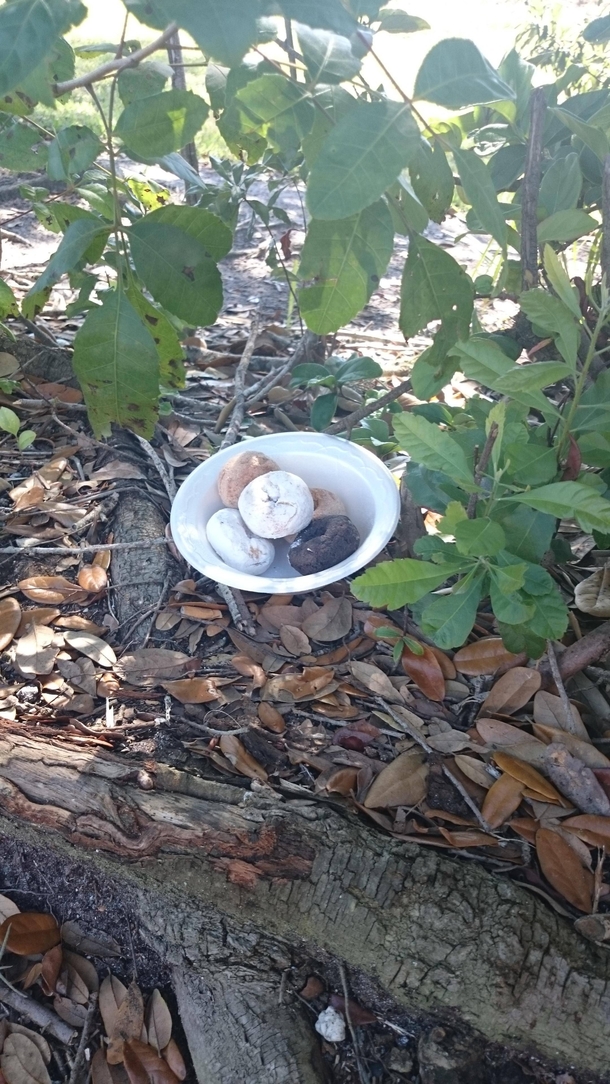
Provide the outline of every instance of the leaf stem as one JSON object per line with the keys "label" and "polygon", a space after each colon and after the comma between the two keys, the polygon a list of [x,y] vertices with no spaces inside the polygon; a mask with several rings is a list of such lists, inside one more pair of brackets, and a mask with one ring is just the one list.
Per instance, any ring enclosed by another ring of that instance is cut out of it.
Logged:
{"label": "leaf stem", "polygon": [[598,316],[593,333],[590,340],[586,356],[579,376],[576,381],[574,394],[564,426],[558,450],[558,457],[562,454],[564,447],[569,438],[572,422],[583,392],[590,367],[595,356],[598,337],[607,317],[607,308],[603,306]]}

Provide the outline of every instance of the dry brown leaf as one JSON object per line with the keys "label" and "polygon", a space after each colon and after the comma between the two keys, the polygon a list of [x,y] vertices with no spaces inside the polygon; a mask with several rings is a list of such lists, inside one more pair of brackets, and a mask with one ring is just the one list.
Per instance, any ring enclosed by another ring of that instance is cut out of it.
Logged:
{"label": "dry brown leaf", "polygon": [[448,655],[439,648],[434,645],[428,645],[429,649],[435,656],[440,666],[443,677],[447,680],[454,680],[457,676],[457,670],[452,659],[450,659]]}
{"label": "dry brown leaf", "polygon": [[[566,717],[560,697],[548,692],[540,690],[534,697],[533,714],[535,722],[546,726],[553,727],[562,731],[566,731]],[[572,704],[570,704],[573,723],[571,732],[584,741],[591,742],[588,733],[577,708]]]}
{"label": "dry brown leaf", "polygon": [[176,681],[162,682],[163,687],[167,692],[181,703],[186,704],[198,704],[210,702],[219,698],[219,693],[213,678],[195,677],[197,678],[184,678]]}
{"label": "dry brown leaf", "polygon": [[37,607],[37,608],[26,610],[22,609],[20,622],[15,635],[20,636],[24,635],[28,630],[28,626],[39,625],[49,625],[55,622],[60,615],[60,610],[54,607]]}
{"label": "dry brown leaf", "polygon": [[347,597],[328,599],[320,609],[302,622],[301,629],[306,636],[317,642],[325,643],[335,641],[342,638],[348,634],[352,627],[352,605]]}
{"label": "dry brown leaf", "polygon": [[[107,572],[110,566],[112,555],[110,549],[105,551],[99,551],[93,555],[91,563],[92,566],[101,568]],[[108,537],[107,541],[112,543],[112,537]]]}
{"label": "dry brown leaf", "polygon": [[123,657],[118,662],[117,669],[131,685],[149,687],[183,677],[184,673],[197,667],[196,661],[184,653],[162,648],[143,648]]}
{"label": "dry brown leaf", "polygon": [[169,631],[181,622],[181,615],[179,611],[175,610],[162,610],[158,615],[155,621],[155,628],[160,631]]}
{"label": "dry brown leaf", "polygon": [[420,644],[423,651],[423,655],[417,655],[405,645],[401,658],[401,663],[404,671],[417,685],[427,698],[434,701],[442,701],[445,695],[445,679],[439,662],[434,652],[426,645]]}
{"label": "dry brown leaf", "polygon": [[106,1059],[106,1055],[104,1049],[100,1046],[93,1056],[91,1063],[91,1070],[92,1084],[115,1084]]}
{"label": "dry brown leaf", "polygon": [[603,816],[610,816],[610,800],[595,776],[593,771],[570,753],[563,744],[555,742],[546,747],[544,766],[549,776],[563,796],[576,806],[582,813]]}
{"label": "dry brown leaf", "polygon": [[64,952],[64,959],[68,964],[80,977],[85,984],[88,994],[98,992],[99,988],[99,980],[96,968],[93,963],[79,954],[66,949]]}
{"label": "dry brown leaf", "polygon": [[493,754],[494,760],[500,769],[522,783],[524,787],[536,792],[551,801],[561,801],[561,797],[555,787],[531,765],[505,752],[498,751]]}
{"label": "dry brown leaf", "polygon": [[115,975],[109,975],[101,982],[99,993],[99,1007],[107,1037],[114,1033],[118,1009],[124,1000],[128,990]]}
{"label": "dry brown leaf", "polygon": [[535,839],[538,828],[537,821],[529,817],[513,818],[510,823],[510,827],[520,835],[524,839],[531,844],[535,846]]}
{"label": "dry brown leaf", "polygon": [[60,617],[52,623],[63,629],[71,629],[79,631],[89,632],[94,635],[101,636],[107,635],[109,630],[108,627],[98,625],[88,619],[76,614],[73,614]]}
{"label": "dry brown leaf", "polygon": [[23,675],[48,675],[52,671],[60,646],[54,645],[55,633],[49,627],[41,625],[35,625],[18,641],[15,656],[15,665]]}
{"label": "dry brown leaf", "polygon": [[574,594],[576,606],[583,612],[601,618],[610,618],[610,562],[606,562],[605,566],[596,570],[593,574],[581,582],[576,586]]}
{"label": "dry brown leaf", "polygon": [[576,854],[566,841],[557,833],[550,829],[540,828],[536,834],[536,847],[537,855],[543,874],[556,891],[577,909],[587,913],[591,913],[594,888],[594,876],[587,870],[583,868]]}
{"label": "dry brown leaf", "polygon": [[460,731],[451,729],[429,737],[428,738],[428,744],[437,751],[448,754],[457,753],[465,749],[470,749],[472,744],[467,735]]}
{"label": "dry brown leaf", "polygon": [[261,764],[248,752],[243,744],[235,735],[223,734],[219,740],[219,747],[226,758],[242,775],[264,782],[268,779],[267,773]]}
{"label": "dry brown leaf", "polygon": [[69,647],[91,659],[100,666],[111,667],[116,663],[116,655],[113,649],[100,638],[89,632],[67,630],[64,635],[65,641]]}
{"label": "dry brown leaf", "polygon": [[29,955],[43,953],[59,943],[60,937],[58,924],[51,914],[27,912],[11,916],[5,919],[0,926],[0,945],[9,931],[6,946],[8,950],[18,955]]}
{"label": "dry brown leaf", "polygon": [[523,783],[508,774],[504,773],[493,784],[486,794],[482,808],[483,817],[491,829],[498,829],[516,811],[522,800]]}
{"label": "dry brown leaf", "polygon": [[322,773],[316,781],[315,788],[317,792],[337,793],[346,796],[356,790],[359,767],[334,768],[325,779]]}
{"label": "dry brown leaf", "polygon": [[9,917],[20,913],[20,910],[14,902],[4,895],[0,895],[0,921],[4,922]]}
{"label": "dry brown leaf", "polygon": [[333,691],[338,687],[338,683],[333,682],[334,673],[332,669],[312,666],[306,669],[300,674],[284,674],[268,678],[261,695],[262,700],[276,700],[286,703],[309,700],[313,699],[322,693]]}
{"label": "dry brown leaf", "polygon": [[580,814],[562,822],[565,829],[576,834],[584,841],[592,846],[610,848],[610,818],[587,814]]}
{"label": "dry brown leaf", "polygon": [[84,590],[90,593],[96,593],[103,590],[107,587],[108,579],[106,570],[100,564],[93,564],[91,565],[86,565],[80,569],[77,577],[78,583]]}
{"label": "dry brown leaf", "polygon": [[353,660],[348,666],[355,679],[373,694],[393,703],[405,703],[399,691],[392,684],[388,676],[379,668],[371,664]]}
{"label": "dry brown leaf", "polygon": [[253,688],[255,689],[264,687],[267,680],[267,675],[261,666],[245,655],[236,655],[231,658],[231,665],[243,676],[253,678]]}
{"label": "dry brown leaf", "polygon": [[456,765],[468,779],[489,790],[496,778],[489,772],[483,762],[473,757],[460,754],[457,754],[454,758]]}
{"label": "dry brown leaf", "polygon": [[46,1065],[51,1061],[52,1052],[50,1047],[43,1035],[23,1025],[11,1021],[7,1023],[9,1031],[13,1034],[19,1034],[27,1036],[38,1048]]}
{"label": "dry brown leaf", "polygon": [[0,1061],[0,1068],[8,1084],[51,1084],[51,1080],[40,1050],[36,1043],[28,1036],[12,1032],[5,1040]]}
{"label": "dry brown leaf", "polygon": [[96,696],[95,666],[91,659],[84,658],[77,661],[65,661],[62,659],[57,659],[57,668],[64,679],[72,685],[90,696]]}
{"label": "dry brown leaf", "polygon": [[149,1044],[160,1053],[170,1043],[172,1032],[172,1017],[166,1002],[160,993],[158,989],[154,989],[147,1002],[145,1020]]}
{"label": "dry brown leaf", "polygon": [[109,957],[117,957],[121,955],[121,950],[118,942],[105,933],[95,930],[91,930],[85,933],[76,921],[68,921],[63,924],[60,931],[62,941],[72,949],[92,956]]}
{"label": "dry brown leaf", "polygon": [[42,959],[40,971],[41,986],[44,992],[47,996],[52,996],[55,991],[63,960],[63,951],[61,945],[57,944],[46,952]]}
{"label": "dry brown leaf", "polygon": [[186,1078],[187,1072],[186,1066],[175,1040],[171,1039],[168,1045],[162,1051],[162,1055],[172,1071],[181,1082]]}
{"label": "dry brown leaf", "polygon": [[87,1008],[83,1005],[77,1004],[70,999],[56,994],[53,1003],[54,1010],[58,1016],[72,1027],[81,1028],[84,1026],[87,1016]]}
{"label": "dry brown leaf", "polygon": [[24,595],[32,601],[44,603],[76,603],[84,601],[88,596],[88,592],[61,576],[48,576],[42,575],[27,578],[19,582],[18,586]]}
{"label": "dry brown leaf", "polygon": [[298,656],[310,654],[311,650],[311,644],[305,633],[296,627],[286,624],[281,627],[279,633],[282,644],[287,651],[294,656]]}
{"label": "dry brown leaf", "polygon": [[482,718],[476,721],[476,730],[486,744],[489,749],[508,750],[519,759],[531,764],[542,764],[544,760],[545,746],[543,742],[517,727],[500,720]]}
{"label": "dry brown leaf", "polygon": [[498,846],[498,840],[493,836],[475,829],[457,830],[449,830],[439,825],[439,830],[442,835],[452,847],[460,849],[482,846]]}
{"label": "dry brown leaf", "polygon": [[423,761],[423,756],[419,750],[412,750],[401,754],[378,774],[373,781],[364,801],[365,809],[380,809],[401,806],[414,807],[425,797],[428,773],[428,766]]}
{"label": "dry brown leaf", "polygon": [[505,648],[501,637],[488,637],[458,649],[453,660],[457,670],[466,675],[473,676],[493,674],[501,667],[509,667],[515,664],[520,657],[511,653]]}
{"label": "dry brown leaf", "polygon": [[109,1044],[107,1054],[108,1065],[119,1064],[123,1061],[123,1050],[125,1042],[139,1038],[141,1033],[144,1021],[144,1008],[142,995],[139,986],[132,981],[126,991],[123,999],[117,1008],[112,1031],[109,1035]]}
{"label": "dry brown leaf", "polygon": [[[399,628],[388,618],[383,613],[369,612],[360,616],[360,620],[363,620],[363,630],[365,635],[378,642],[378,640],[389,643],[394,643],[403,636],[403,631]],[[381,628],[390,630],[388,635],[379,636],[377,631]]]}
{"label": "dry brown leaf", "polygon": [[125,1054],[124,1063],[131,1084],[177,1084],[177,1078],[167,1062],[157,1054],[151,1046],[134,1039],[125,1044]]}
{"label": "dry brown leaf", "polygon": [[189,603],[181,606],[180,611],[181,615],[192,620],[203,621],[214,621],[222,618],[223,614],[221,610],[216,607],[212,607],[203,603]]}
{"label": "dry brown leaf", "polygon": [[300,607],[288,605],[267,605],[262,608],[259,614],[259,621],[273,631],[279,630],[285,623],[295,627],[300,627],[302,622],[305,618],[306,614],[302,612]]}
{"label": "dry brown leaf", "polygon": [[267,729],[277,733],[283,733],[287,727],[284,719],[280,712],[268,702],[262,701],[258,707],[258,717],[261,722]]}
{"label": "dry brown leaf", "polygon": [[87,1005],[89,1000],[89,991],[87,985],[78,972],[68,964],[64,964],[57,982],[57,991],[58,995],[66,997],[79,1005]]}
{"label": "dry brown leaf", "polygon": [[610,760],[590,742],[584,741],[565,731],[561,731],[556,727],[533,723],[533,730],[536,737],[548,744],[555,742],[564,745],[572,755],[576,757],[591,769],[610,768]]}
{"label": "dry brown leaf", "polygon": [[495,683],[483,704],[481,714],[485,715],[498,713],[511,714],[524,707],[540,688],[541,682],[541,674],[536,670],[523,667],[514,667],[499,678]]}
{"label": "dry brown leaf", "polygon": [[0,651],[4,650],[12,640],[20,625],[21,619],[21,608],[17,600],[11,597],[8,597],[0,601]]}

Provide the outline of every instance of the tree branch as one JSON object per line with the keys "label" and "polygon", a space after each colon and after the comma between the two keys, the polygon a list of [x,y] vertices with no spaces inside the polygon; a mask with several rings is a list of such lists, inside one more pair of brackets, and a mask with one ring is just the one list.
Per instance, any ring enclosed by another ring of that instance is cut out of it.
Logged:
{"label": "tree branch", "polygon": [[173,21],[159,37],[151,43],[127,57],[114,59],[103,64],[89,73],[85,73],[68,81],[54,84],[53,89],[54,94],[58,97],[76,88],[88,86],[105,78],[109,75],[127,68],[136,66],[143,60],[155,52],[165,47],[167,43],[178,30],[177,24]]}
{"label": "tree branch", "polygon": [[337,434],[346,430],[350,432],[361,420],[385,407],[405,393],[412,391],[411,379],[409,378],[379,398],[359,408],[342,419],[335,422],[324,431],[329,434]]}
{"label": "tree branch", "polygon": [[537,218],[538,198],[541,176],[541,163],[546,105],[545,90],[541,86],[532,92],[530,111],[530,127],[522,194],[521,241],[522,285],[524,290],[530,289],[538,285],[538,248],[537,233],[538,223]]}

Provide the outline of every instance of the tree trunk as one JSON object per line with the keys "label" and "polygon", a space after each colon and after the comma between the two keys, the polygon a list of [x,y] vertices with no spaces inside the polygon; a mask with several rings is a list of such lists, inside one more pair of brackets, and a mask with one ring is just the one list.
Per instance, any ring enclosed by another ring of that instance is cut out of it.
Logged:
{"label": "tree trunk", "polygon": [[[241,1078],[260,1084],[319,1084],[313,1036],[291,1007],[278,1005],[279,976],[298,956],[320,961],[342,959],[353,972],[369,978],[393,1003],[469,1024],[489,1039],[533,1049],[544,1056],[600,1073],[606,1069],[610,1052],[608,1029],[610,960],[601,949],[576,937],[569,923],[520,887],[475,865],[397,841],[311,800],[283,800],[266,790],[251,791],[206,780],[157,763],[139,764],[101,749],[61,744],[13,732],[6,726],[0,734],[0,803],[3,833],[87,862],[133,897],[136,922],[169,962],[192,971],[175,977],[182,1012],[192,996],[210,1026],[198,1028],[198,1048],[192,1051],[205,1084],[225,1084]],[[247,1049],[233,1050],[236,1032],[247,1039]]]}

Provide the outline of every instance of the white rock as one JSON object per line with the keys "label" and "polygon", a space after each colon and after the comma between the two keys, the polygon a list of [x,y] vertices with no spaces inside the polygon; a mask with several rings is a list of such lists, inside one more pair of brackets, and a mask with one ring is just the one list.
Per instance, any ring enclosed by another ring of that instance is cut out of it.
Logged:
{"label": "white rock", "polygon": [[256,537],[247,527],[237,509],[227,508],[218,511],[209,520],[206,527],[206,533],[209,544],[226,564],[237,570],[255,575],[261,575],[267,571],[273,562],[275,555],[275,549],[272,542],[265,538]]}
{"label": "white rock", "polygon": [[240,495],[238,505],[239,511],[248,528],[256,535],[263,538],[282,538],[289,534],[297,533],[310,523],[314,509],[314,501],[310,490],[303,480],[294,474],[284,471],[274,471],[257,477],[247,485]]}
{"label": "white rock", "polygon": [[346,1026],[343,1016],[331,1007],[329,1007],[320,1013],[315,1023],[315,1030],[327,1041],[336,1043],[344,1041],[346,1036]]}

